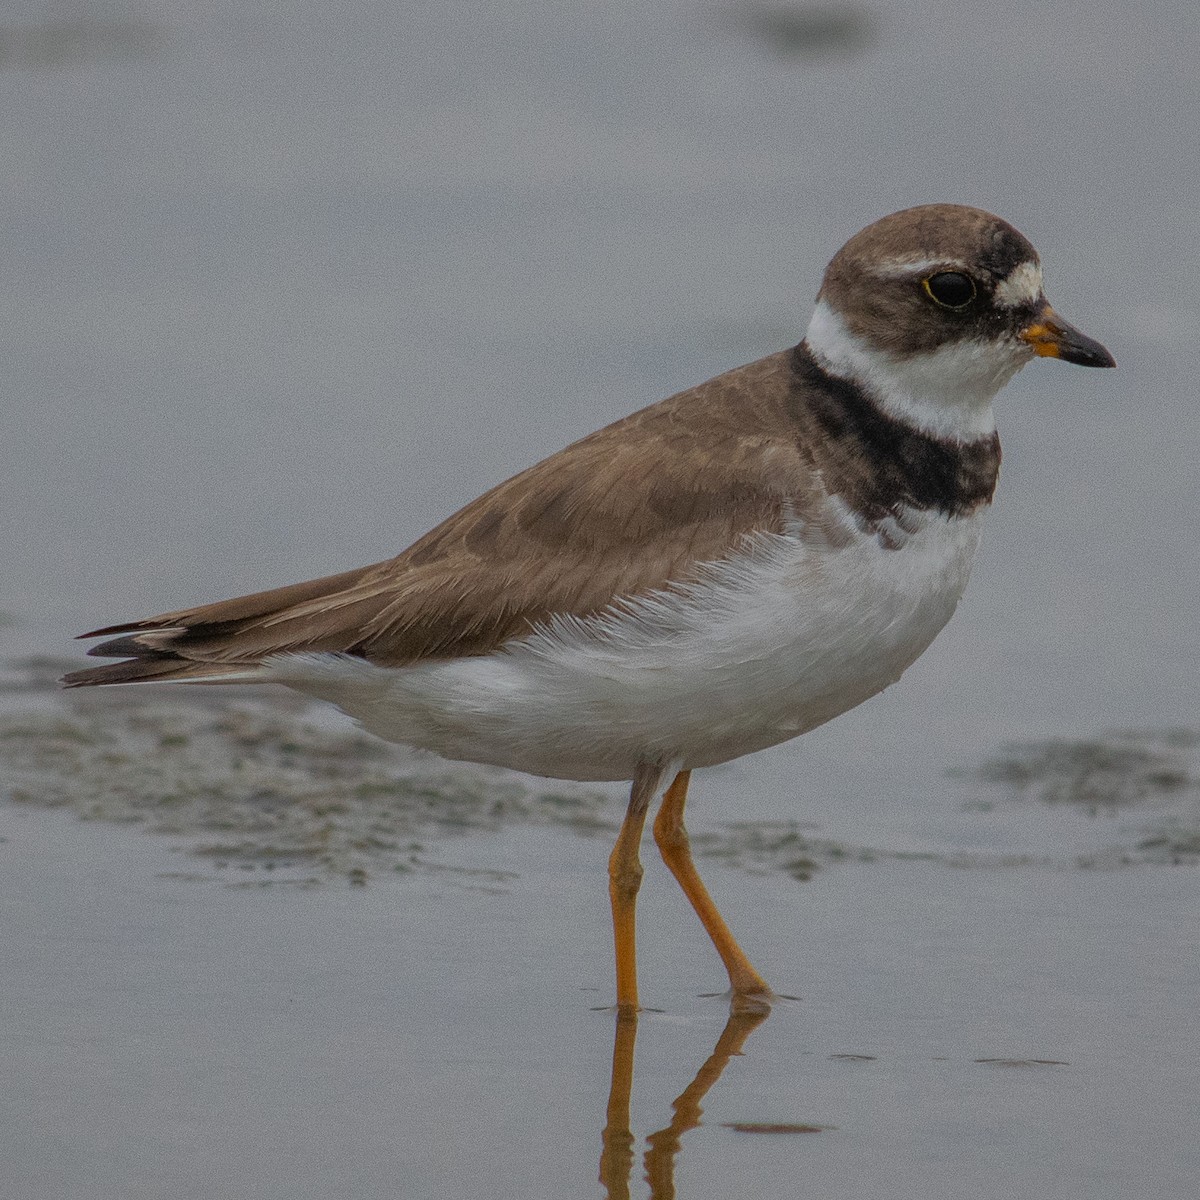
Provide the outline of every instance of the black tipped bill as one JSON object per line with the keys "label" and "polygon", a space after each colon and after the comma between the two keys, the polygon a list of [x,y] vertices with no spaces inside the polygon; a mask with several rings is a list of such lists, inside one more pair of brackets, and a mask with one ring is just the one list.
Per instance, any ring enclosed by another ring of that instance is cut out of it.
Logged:
{"label": "black tipped bill", "polygon": [[1060,317],[1050,306],[1046,305],[1038,314],[1032,323],[1018,335],[1030,345],[1036,355],[1057,358],[1076,365],[1101,368],[1111,368],[1116,366],[1115,359],[1103,345],[1087,336]]}

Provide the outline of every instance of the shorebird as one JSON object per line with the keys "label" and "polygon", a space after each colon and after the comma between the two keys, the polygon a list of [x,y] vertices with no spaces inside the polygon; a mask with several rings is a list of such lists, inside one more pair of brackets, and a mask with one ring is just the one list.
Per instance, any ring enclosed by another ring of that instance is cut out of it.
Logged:
{"label": "shorebird", "polygon": [[1116,365],[1107,350],[1058,317],[1046,300],[1037,251],[1011,224],[975,208],[937,203],[893,213],[854,236],[829,263],[807,331],[800,343],[624,417],[516,475],[467,505],[393,559],[340,574],[100,629],[84,637],[112,637],[89,652],[125,660],[65,676],[70,687],[147,681],[280,683],[338,706],[379,737],[466,760],[572,780],[632,780],[629,805],[609,863],[618,1010],[637,1010],[635,904],[642,874],[639,847],[649,804],[666,787],[653,829],[657,844],[724,961],[735,1001],[769,1003],[773,993],[733,937],[695,869],[683,820],[690,773],[796,737],[868,699],[899,679],[951,617],[964,589],[1001,463],[992,399],[1017,370],[1038,355],[1096,368]]}

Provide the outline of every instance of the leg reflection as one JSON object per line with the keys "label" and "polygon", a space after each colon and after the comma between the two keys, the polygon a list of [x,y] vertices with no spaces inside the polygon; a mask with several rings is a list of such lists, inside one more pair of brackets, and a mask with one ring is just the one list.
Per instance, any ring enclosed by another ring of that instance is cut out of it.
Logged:
{"label": "leg reflection", "polygon": [[[701,1125],[702,1100],[721,1076],[731,1057],[740,1055],[750,1034],[769,1016],[769,1008],[732,1012],[714,1049],[686,1089],[673,1101],[673,1117],[667,1126],[646,1137],[645,1172],[652,1200],[675,1200],[674,1166],[684,1133]],[[635,1139],[630,1127],[630,1104],[638,1013],[621,1011],[617,1018],[611,1083],[599,1176],[609,1200],[629,1200]]]}
{"label": "leg reflection", "polygon": [[630,1128],[630,1104],[635,1046],[638,1021],[637,1010],[621,1008],[617,1012],[610,1090],[606,1115],[606,1125],[602,1135],[602,1152],[599,1177],[610,1200],[629,1200],[635,1140]]}

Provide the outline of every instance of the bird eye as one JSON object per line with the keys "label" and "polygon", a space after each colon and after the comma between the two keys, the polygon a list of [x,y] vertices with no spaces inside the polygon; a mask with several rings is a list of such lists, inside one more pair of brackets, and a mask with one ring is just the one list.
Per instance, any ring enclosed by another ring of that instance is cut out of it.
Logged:
{"label": "bird eye", "polygon": [[956,310],[963,310],[976,298],[976,286],[971,277],[959,272],[948,271],[938,273],[923,280],[924,289],[937,304],[943,307]]}

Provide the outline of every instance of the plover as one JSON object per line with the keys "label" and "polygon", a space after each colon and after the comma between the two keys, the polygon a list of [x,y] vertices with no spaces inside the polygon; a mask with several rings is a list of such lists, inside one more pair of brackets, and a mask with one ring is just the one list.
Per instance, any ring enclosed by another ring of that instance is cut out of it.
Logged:
{"label": "plover", "polygon": [[280,683],[334,704],[380,737],[465,760],[571,780],[632,780],[628,809],[609,862],[618,1009],[636,1011],[635,903],[642,873],[638,848],[649,804],[666,787],[653,830],[657,844],[724,960],[735,1001],[768,1003],[772,992],[735,941],[692,864],[683,817],[690,772],[794,738],[857,705],[897,680],[947,623],[962,595],[1001,464],[992,398],[1035,355],[1098,368],[1116,365],[1107,350],[1059,318],[1045,299],[1039,255],[1009,223],[978,209],[938,203],[890,214],[856,235],[830,261],[803,341],[610,424],[490,490],[390,560],[328,577],[97,630],[83,637],[119,635],[89,653],[126,660],[66,675],[67,687],[151,681]]}

